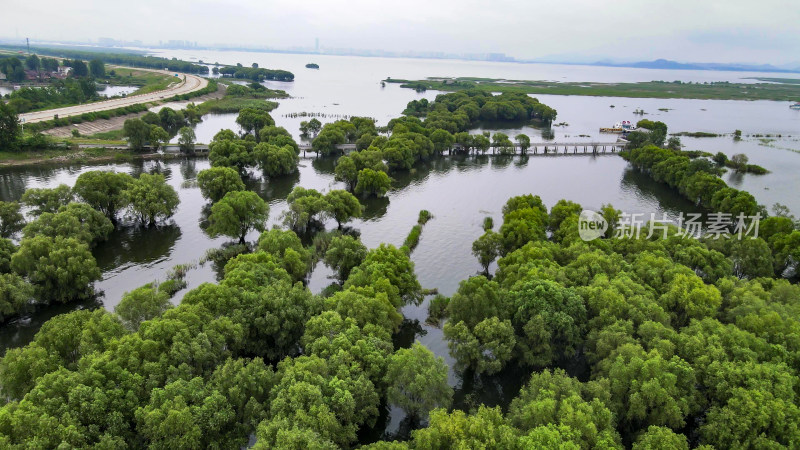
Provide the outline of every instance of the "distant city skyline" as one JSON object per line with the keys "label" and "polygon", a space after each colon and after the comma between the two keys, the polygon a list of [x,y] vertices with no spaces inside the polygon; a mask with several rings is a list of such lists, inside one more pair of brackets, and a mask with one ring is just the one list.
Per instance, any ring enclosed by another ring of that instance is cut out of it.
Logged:
{"label": "distant city skyline", "polygon": [[647,61],[661,58],[684,62],[753,63],[800,66],[800,35],[795,29],[800,17],[800,3],[784,0],[764,0],[757,5],[742,0],[699,2],[687,0],[640,2],[633,0],[602,1],[590,0],[566,0],[557,3],[537,1],[525,2],[498,0],[490,4],[473,0],[409,1],[398,4],[361,0],[343,2],[310,0],[304,2],[237,0],[222,7],[207,1],[192,2],[190,9],[185,2],[142,0],[134,4],[101,4],[88,0],[77,0],[67,3],[45,0],[32,4],[18,0],[8,0],[4,8],[5,22],[14,24],[15,35],[5,39],[30,37],[32,41],[92,42],[102,45],[98,38],[149,45],[168,42],[188,42],[194,46],[309,50],[346,49],[354,52],[421,53],[449,55],[488,54],[507,55],[518,60],[548,60],[566,62],[592,62],[605,59],[617,61]]}

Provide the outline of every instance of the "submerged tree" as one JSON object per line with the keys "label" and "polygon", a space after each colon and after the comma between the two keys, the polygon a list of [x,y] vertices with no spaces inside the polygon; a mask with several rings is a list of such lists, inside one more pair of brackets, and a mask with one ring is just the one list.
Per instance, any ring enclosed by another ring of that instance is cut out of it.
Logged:
{"label": "submerged tree", "polygon": [[212,235],[224,235],[239,239],[239,243],[245,243],[246,234],[253,230],[263,231],[268,217],[269,207],[255,192],[247,191],[234,191],[228,193],[219,201],[212,206],[207,231]]}
{"label": "submerged tree", "polygon": [[329,215],[335,219],[339,228],[345,223],[354,218],[362,217],[363,207],[355,196],[344,190],[332,190],[324,196],[327,203],[327,211]]}
{"label": "submerged tree", "polygon": [[23,238],[30,238],[38,235],[49,236],[62,236],[75,238],[85,243],[91,247],[101,241],[105,241],[114,228],[112,222],[100,212],[83,203],[71,203],[65,207],[62,207],[57,214],[44,213],[35,220],[29,223],[23,230]]}
{"label": "submerged tree", "polygon": [[284,222],[290,227],[299,231],[305,231],[310,222],[321,219],[321,216],[327,212],[329,206],[323,195],[315,189],[306,189],[299,186],[294,188],[287,198],[289,209],[284,215]]}
{"label": "submerged tree", "polygon": [[502,237],[490,229],[472,243],[472,254],[476,257],[483,268],[485,274],[489,274],[489,267],[494,260],[501,254],[502,246]]}
{"label": "submerged tree", "polygon": [[384,197],[391,188],[392,179],[384,172],[365,168],[358,173],[357,182],[354,190],[357,195]]}
{"label": "submerged tree", "polygon": [[174,214],[180,201],[176,191],[173,187],[167,184],[164,176],[159,174],[148,174],[144,173],[130,183],[124,192],[124,196],[127,200],[130,210],[143,226],[153,226],[160,220],[165,220]]}
{"label": "submerged tree", "polygon": [[5,238],[9,238],[22,229],[25,225],[25,220],[20,211],[20,205],[16,202],[6,202],[0,201],[0,237]]}
{"label": "submerged tree", "polygon": [[254,156],[251,150],[246,143],[235,139],[235,136],[229,139],[217,140],[216,135],[215,138],[209,146],[209,159],[213,167],[230,167],[236,169],[241,175],[245,175],[248,167],[254,164]]}
{"label": "submerged tree", "polygon": [[115,222],[118,211],[125,207],[127,200],[124,195],[125,190],[133,180],[133,177],[125,173],[102,171],[89,171],[82,173],[77,179],[73,191],[79,198],[91,206],[104,214],[113,222]]}
{"label": "submerged tree", "polygon": [[151,285],[146,285],[124,294],[121,299],[114,309],[117,315],[121,318],[124,325],[131,331],[136,331],[141,323],[159,316],[172,306],[170,303],[170,298],[168,294],[159,290],[155,287]]}
{"label": "submerged tree", "polygon": [[23,240],[18,251],[11,259],[11,266],[14,271],[25,276],[35,288],[36,295],[41,301],[64,303],[89,298],[94,292],[92,283],[100,278],[101,273],[97,266],[95,259],[90,252],[87,244],[72,238],[44,236],[40,235]]}
{"label": "submerged tree", "polygon": [[342,156],[336,161],[335,172],[335,180],[343,182],[347,184],[348,190],[353,191],[358,180],[359,171],[355,162],[350,156]]}
{"label": "submerged tree", "polygon": [[216,202],[222,199],[227,193],[237,191],[242,191],[246,188],[237,171],[229,167],[213,167],[200,171],[197,176],[197,182],[203,196],[212,202]]}
{"label": "submerged tree", "polygon": [[438,408],[448,408],[452,400],[453,391],[447,382],[447,367],[442,357],[438,358],[427,348],[416,342],[411,348],[398,350],[391,358],[386,371],[385,380],[387,387],[387,401],[402,408],[413,418],[426,418],[431,410]]}
{"label": "submerged tree", "polygon": [[275,122],[267,111],[261,109],[251,108],[242,108],[235,122],[240,125],[245,134],[255,133],[256,139],[260,141],[260,137],[257,132],[266,126],[273,126]]}
{"label": "submerged tree", "polygon": [[334,237],[330,242],[324,257],[324,263],[337,272],[339,280],[343,282],[347,279],[352,269],[362,263],[366,257],[368,250],[359,240],[351,236],[345,235]]}
{"label": "submerged tree", "polygon": [[261,142],[254,147],[254,158],[266,176],[270,177],[274,177],[291,174],[297,171],[297,165],[299,161],[298,155],[290,145],[285,145],[280,147],[266,142]]}
{"label": "submerged tree", "polygon": [[26,205],[32,208],[35,215],[46,213],[55,213],[63,206],[65,206],[73,200],[73,193],[70,187],[63,183],[55,188],[31,188],[26,190],[21,197],[21,202]]}

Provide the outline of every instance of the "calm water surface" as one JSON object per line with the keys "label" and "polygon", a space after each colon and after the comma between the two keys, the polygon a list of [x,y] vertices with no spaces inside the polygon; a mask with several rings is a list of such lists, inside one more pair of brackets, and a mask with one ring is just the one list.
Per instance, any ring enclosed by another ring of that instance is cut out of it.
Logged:
{"label": "calm water surface", "polygon": [[98,93],[102,96],[112,97],[119,95],[127,95],[133,93],[140,88],[137,86],[109,86],[99,85]]}
{"label": "calm water surface", "polygon": [[[622,211],[675,215],[694,210],[694,205],[634,170],[615,154],[598,156],[446,157],[425,163],[408,173],[395,174],[395,188],[387,198],[367,201],[365,217],[351,223],[369,248],[385,242],[400,246],[422,208],[431,211],[435,217],[425,226],[419,245],[412,256],[421,285],[449,296],[456,291],[460,281],[479,272],[480,267],[471,253],[471,243],[482,234],[482,220],[488,215],[500,224],[502,204],[511,196],[532,193],[539,195],[549,207],[563,197],[593,209],[609,202]],[[750,81],[747,77],[769,75],[726,72],[674,71],[543,65],[198,51],[169,51],[165,56],[224,63],[258,63],[262,67],[289,69],[297,75],[294,83],[266,82],[268,87],[286,90],[293,98],[282,100],[272,114],[279,126],[284,126],[299,139],[298,122],[308,119],[286,116],[304,112],[324,114],[323,123],[344,115],[370,116],[382,124],[399,115],[410,99],[435,97],[435,92],[418,93],[392,85],[381,87],[379,81],[385,77],[422,78],[429,76],[476,76],[567,81],[647,81],[655,79],[691,81]],[[634,109],[647,111],[644,117],[666,122],[672,131],[744,132],[746,138],[735,143],[729,135],[717,138],[682,138],[685,148],[744,155],[773,172],[763,176],[727,174],[723,178],[732,186],[750,191],[763,204],[783,203],[800,214],[797,173],[800,168],[800,111],[790,111],[786,102],[758,102],[605,98],[562,96],[537,96],[542,102],[557,108],[561,125],[553,128],[556,141],[614,140],[614,135],[599,135],[598,128],[622,120],[637,120]],[[132,173],[163,173],[182,199],[174,218],[153,230],[124,225],[93,251],[104,274],[96,286],[103,293],[95,302],[46,308],[0,328],[0,348],[25,345],[46,319],[74,308],[103,306],[112,310],[124,292],[164,277],[165,272],[177,264],[198,262],[208,249],[221,247],[229,239],[208,237],[199,226],[207,204],[192,183],[198,172],[210,166],[205,158],[178,161],[93,165],[0,168],[0,200],[18,200],[26,188],[73,184],[80,173],[90,170],[114,170]],[[270,203],[270,225],[280,223],[289,191],[299,185],[324,191],[345,187],[333,179],[333,159],[303,158],[297,175],[269,180],[255,178],[250,187]],[[456,403],[467,406],[475,402],[505,405],[528,375],[509,372],[477,383],[461,382],[459,374],[451,370],[450,383],[457,387]],[[405,307],[404,341],[417,339],[453,366],[440,329],[424,324],[428,304]],[[206,116],[196,129],[198,142],[208,142],[220,128],[236,129],[234,113]],[[407,431],[401,410],[391,410],[372,433]],[[212,265],[208,264],[189,271],[187,290],[218,278]],[[310,277],[309,286],[316,293],[330,283],[331,271],[319,264]],[[543,142],[542,130],[522,125],[501,129],[511,136],[525,132],[536,142]],[[320,71],[303,68],[307,62],[320,63]],[[782,135],[770,138],[746,137],[753,134]],[[253,232],[247,239],[254,242],[259,235]],[[175,296],[178,303],[186,290]]]}

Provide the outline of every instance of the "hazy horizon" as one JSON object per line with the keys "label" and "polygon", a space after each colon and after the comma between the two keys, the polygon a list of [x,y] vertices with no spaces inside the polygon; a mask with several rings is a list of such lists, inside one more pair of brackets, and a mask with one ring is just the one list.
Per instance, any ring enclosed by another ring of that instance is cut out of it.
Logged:
{"label": "hazy horizon", "polygon": [[698,3],[682,0],[652,4],[630,0],[607,2],[568,0],[559,3],[498,1],[487,4],[473,0],[428,2],[413,0],[398,4],[359,0],[344,3],[313,0],[303,2],[239,0],[221,7],[207,1],[193,2],[191,6],[172,0],[143,0],[134,4],[118,5],[82,0],[65,3],[43,0],[34,4],[16,0],[10,0],[4,9],[7,39],[96,42],[101,37],[127,41],[140,40],[147,44],[177,40],[196,42],[201,46],[230,45],[279,48],[313,48],[318,37],[321,48],[347,48],[357,50],[440,52],[454,54],[481,53],[501,53],[522,60],[546,59],[570,62],[588,62],[606,59],[621,61],[667,59],[684,62],[799,64],[800,34],[793,30],[800,19],[800,3],[783,0],[766,0],[756,9],[751,2],[738,1]]}

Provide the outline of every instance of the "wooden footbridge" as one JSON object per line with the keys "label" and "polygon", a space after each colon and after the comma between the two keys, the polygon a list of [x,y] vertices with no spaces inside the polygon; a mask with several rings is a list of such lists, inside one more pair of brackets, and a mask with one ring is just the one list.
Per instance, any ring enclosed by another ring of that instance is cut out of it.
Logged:
{"label": "wooden footbridge", "polygon": [[[566,142],[532,143],[524,149],[518,144],[513,145],[514,149],[514,154],[541,155],[577,155],[581,154],[592,155],[608,153],[616,153],[625,149],[627,141],[603,142],[590,142]],[[508,150],[509,146],[490,146],[492,154],[509,154]],[[457,151],[461,151],[463,147],[456,143],[452,150]],[[478,151],[473,148],[473,151]]]}
{"label": "wooden footbridge", "polygon": [[[543,143],[532,143],[524,149],[518,144],[513,144],[514,154],[541,155],[578,155],[582,154],[593,155],[608,153],[617,153],[625,149],[626,141],[604,142],[590,142],[567,142],[559,143],[555,142]],[[345,154],[356,150],[355,144],[343,144],[335,146]],[[489,150],[492,154],[510,154],[507,149],[511,146],[499,147],[492,146]],[[455,144],[447,153],[459,152],[463,151],[463,147],[459,144]],[[303,152],[313,152],[312,145],[299,145],[299,149]],[[477,153],[481,152],[473,147],[468,151]]]}
{"label": "wooden footbridge", "polygon": [[[627,142],[623,141],[615,142],[601,142],[549,143],[531,143],[524,151],[520,145],[514,145],[514,154],[521,155],[592,155],[617,153],[625,149]],[[127,144],[78,144],[78,148],[90,148],[129,149]],[[504,148],[491,146],[489,155],[511,155],[509,146]],[[180,153],[180,146],[176,144],[167,144],[161,147],[165,153]],[[355,144],[341,144],[336,147],[345,154],[356,151]],[[197,154],[208,154],[209,146],[205,144],[196,144],[194,149]],[[447,153],[463,152],[463,147],[456,143]],[[300,145],[299,150],[304,153],[314,151],[310,145]],[[472,147],[468,153],[479,154],[488,154]]]}

